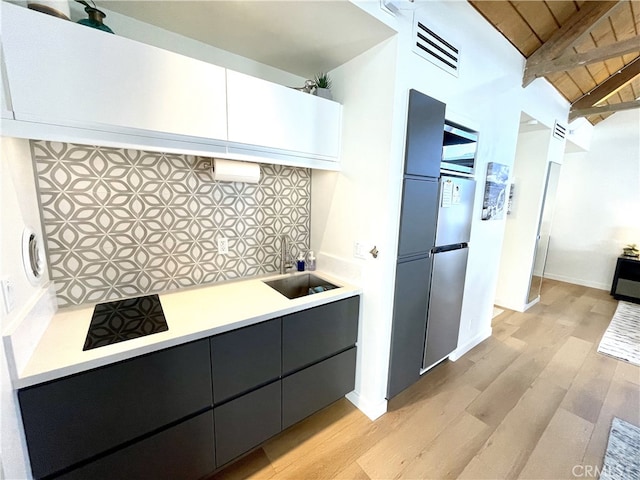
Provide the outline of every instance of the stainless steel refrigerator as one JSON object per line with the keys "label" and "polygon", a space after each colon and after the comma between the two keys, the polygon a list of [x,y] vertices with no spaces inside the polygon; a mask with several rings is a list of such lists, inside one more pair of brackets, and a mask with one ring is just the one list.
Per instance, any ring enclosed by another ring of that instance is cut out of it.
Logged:
{"label": "stainless steel refrigerator", "polygon": [[475,190],[475,180],[450,176],[441,176],[439,182],[439,200],[435,244],[431,250],[432,262],[431,283],[428,308],[425,346],[422,368],[428,369],[448,356],[457,346],[468,255]]}

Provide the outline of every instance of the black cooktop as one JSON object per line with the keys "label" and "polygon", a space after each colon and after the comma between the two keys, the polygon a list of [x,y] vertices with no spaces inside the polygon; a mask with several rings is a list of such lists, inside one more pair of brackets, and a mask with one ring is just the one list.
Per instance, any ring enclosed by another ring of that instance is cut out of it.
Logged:
{"label": "black cooktop", "polygon": [[99,304],[95,308],[84,345],[83,351],[168,330],[168,327],[158,295],[151,295]]}

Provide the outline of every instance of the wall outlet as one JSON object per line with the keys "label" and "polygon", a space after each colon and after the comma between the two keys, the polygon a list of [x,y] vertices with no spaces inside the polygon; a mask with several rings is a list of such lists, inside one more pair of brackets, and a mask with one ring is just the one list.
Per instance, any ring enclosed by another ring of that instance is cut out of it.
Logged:
{"label": "wall outlet", "polygon": [[15,285],[13,281],[8,277],[3,277],[0,281],[0,285],[2,294],[5,313],[8,314],[15,308]]}
{"label": "wall outlet", "polygon": [[367,250],[365,244],[362,242],[358,242],[358,241],[354,243],[354,257],[357,258],[362,259],[366,259]]}
{"label": "wall outlet", "polygon": [[219,254],[224,254],[222,255],[228,254],[228,239],[225,237],[219,237],[217,241],[218,251]]}

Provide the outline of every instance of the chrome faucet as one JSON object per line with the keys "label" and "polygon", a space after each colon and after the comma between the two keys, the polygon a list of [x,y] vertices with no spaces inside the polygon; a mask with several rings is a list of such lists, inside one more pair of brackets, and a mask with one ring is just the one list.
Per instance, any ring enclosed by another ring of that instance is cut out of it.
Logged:
{"label": "chrome faucet", "polygon": [[280,273],[282,274],[287,273],[287,269],[293,268],[293,263],[292,258],[290,254],[289,239],[288,235],[284,234],[281,237],[281,250]]}

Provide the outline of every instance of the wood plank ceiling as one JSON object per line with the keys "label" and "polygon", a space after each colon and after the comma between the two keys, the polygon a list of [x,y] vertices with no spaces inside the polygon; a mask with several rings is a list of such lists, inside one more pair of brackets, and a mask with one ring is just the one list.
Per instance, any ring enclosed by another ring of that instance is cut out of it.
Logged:
{"label": "wood plank ceiling", "polygon": [[470,0],[471,4],[527,58],[523,81],[524,87],[534,79],[543,76],[572,104],[570,120],[583,115],[594,125],[618,110],[640,107],[640,19],[640,0],[600,1],[527,0],[523,1],[502,1]]}

